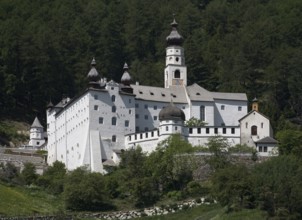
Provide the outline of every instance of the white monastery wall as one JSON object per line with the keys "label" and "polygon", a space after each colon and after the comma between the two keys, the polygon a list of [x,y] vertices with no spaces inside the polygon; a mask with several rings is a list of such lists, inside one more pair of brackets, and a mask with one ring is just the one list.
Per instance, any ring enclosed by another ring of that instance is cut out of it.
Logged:
{"label": "white monastery wall", "polygon": [[228,126],[238,126],[239,124],[239,119],[240,119],[247,114],[247,102],[245,101],[235,100],[231,100],[215,99],[214,115],[214,120],[215,126],[219,126],[223,125]]}
{"label": "white monastery wall", "polygon": [[[192,101],[191,113],[191,117],[194,117],[198,119],[201,119],[201,106],[204,106],[205,116],[205,120],[204,120],[207,124],[207,126],[214,126],[214,103],[212,102],[202,102]],[[188,121],[191,118],[187,118]]]}

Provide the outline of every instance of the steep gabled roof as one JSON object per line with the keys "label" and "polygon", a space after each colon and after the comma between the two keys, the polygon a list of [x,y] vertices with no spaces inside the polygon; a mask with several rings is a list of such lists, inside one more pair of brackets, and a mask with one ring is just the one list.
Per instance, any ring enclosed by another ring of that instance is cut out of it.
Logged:
{"label": "steep gabled roof", "polygon": [[279,142],[273,138],[268,136],[268,137],[263,138],[257,141],[254,142],[257,143],[261,143],[272,144],[276,144]]}
{"label": "steep gabled roof", "polygon": [[258,113],[259,114],[269,120],[269,118],[261,113],[255,110],[253,110],[251,111],[240,119],[239,118],[239,122],[250,115],[254,112]]}
{"label": "steep gabled roof", "polygon": [[43,127],[40,122],[38,118],[36,116],[33,123],[31,126],[31,128],[43,128]]}
{"label": "steep gabled roof", "polygon": [[172,86],[168,88],[156,87],[149,86],[135,85],[130,85],[133,89],[133,94],[135,94],[137,99],[160,102],[166,102],[170,103],[172,99],[174,103],[187,103],[185,88],[186,87],[178,86]]}
{"label": "steep gabled roof", "polygon": [[214,101],[212,93],[195,83],[194,84],[186,87],[189,96],[192,101]]}

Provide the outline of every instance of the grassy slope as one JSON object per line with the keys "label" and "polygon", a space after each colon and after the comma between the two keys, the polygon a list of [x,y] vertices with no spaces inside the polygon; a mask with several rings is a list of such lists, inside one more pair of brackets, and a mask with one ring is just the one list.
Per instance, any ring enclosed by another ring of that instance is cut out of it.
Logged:
{"label": "grassy slope", "polygon": [[51,214],[55,213],[59,211],[63,205],[60,199],[39,190],[31,189],[24,189],[17,187],[10,187],[0,184],[0,215],[14,216],[21,215],[44,214]]}

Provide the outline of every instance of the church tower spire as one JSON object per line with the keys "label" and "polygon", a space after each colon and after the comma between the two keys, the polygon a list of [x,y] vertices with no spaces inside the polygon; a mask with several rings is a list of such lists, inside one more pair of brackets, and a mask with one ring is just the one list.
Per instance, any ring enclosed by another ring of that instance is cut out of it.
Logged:
{"label": "church tower spire", "polygon": [[187,84],[187,68],[185,64],[184,50],[182,46],[183,41],[183,37],[178,33],[177,28],[178,24],[174,18],[173,22],[171,24],[172,29],[170,33],[167,37],[166,39],[167,43],[166,54],[166,58],[165,79],[165,88],[169,88],[171,86],[186,86]]}

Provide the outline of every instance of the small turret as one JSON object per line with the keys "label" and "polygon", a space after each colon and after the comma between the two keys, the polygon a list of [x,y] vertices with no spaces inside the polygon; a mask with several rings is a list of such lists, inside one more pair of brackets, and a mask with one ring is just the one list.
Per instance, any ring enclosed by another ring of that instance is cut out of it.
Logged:
{"label": "small turret", "polygon": [[125,63],[123,69],[124,72],[121,78],[121,82],[122,86],[121,87],[121,91],[126,92],[124,93],[129,93],[133,94],[133,89],[130,85],[132,81],[131,77],[128,71],[129,69],[128,65],[126,64],[128,63]]}
{"label": "small turret", "polygon": [[30,133],[30,137],[29,146],[31,146],[35,148],[37,148],[44,144],[45,142],[44,135],[44,131],[43,127],[40,122],[38,118],[36,116],[32,125],[31,124]]}
{"label": "small turret", "polygon": [[252,110],[254,110],[258,112],[259,110],[259,106],[257,98],[255,97],[252,102]]}
{"label": "small turret", "polygon": [[88,74],[87,75],[88,81],[89,81],[88,83],[89,87],[94,88],[95,88],[99,89],[104,87],[104,85],[101,85],[100,82],[101,77],[100,76],[98,72],[95,67],[96,67],[96,62],[94,57],[91,62],[91,68]]}

